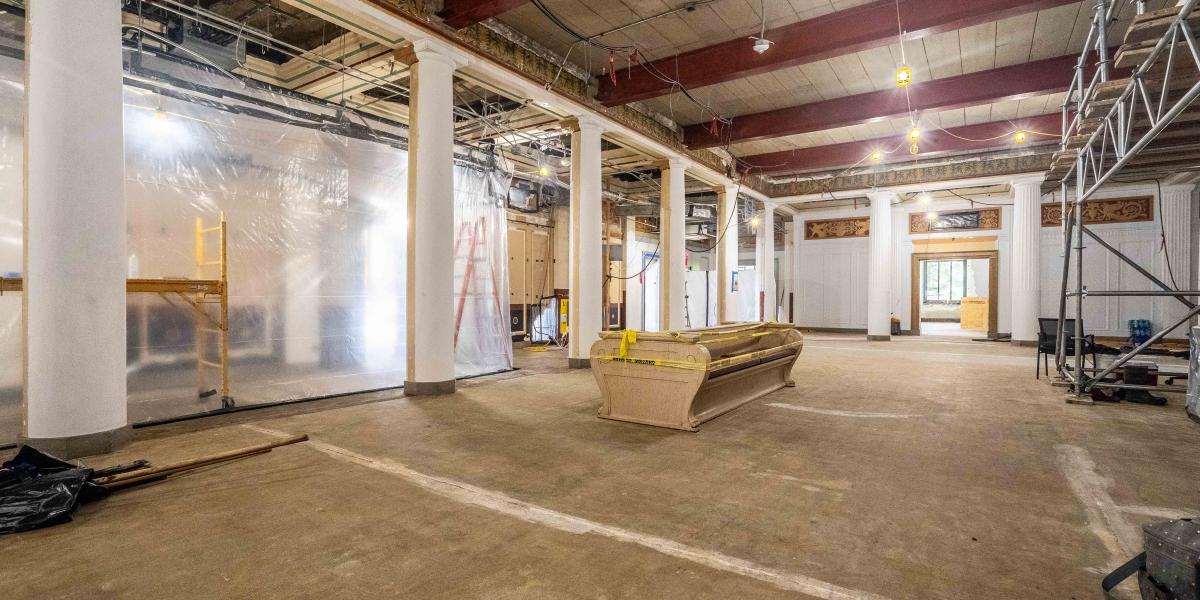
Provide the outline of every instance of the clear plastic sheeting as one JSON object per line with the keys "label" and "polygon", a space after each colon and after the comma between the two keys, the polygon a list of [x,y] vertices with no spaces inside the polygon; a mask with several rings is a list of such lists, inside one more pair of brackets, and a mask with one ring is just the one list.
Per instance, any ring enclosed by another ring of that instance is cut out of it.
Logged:
{"label": "clear plastic sheeting", "polygon": [[[130,422],[137,423],[202,413],[228,406],[264,404],[402,386],[406,375],[407,152],[400,147],[404,130],[361,121],[293,97],[252,89],[224,75],[148,59],[142,71],[125,79],[125,155],[129,278],[155,280],[221,280],[223,268],[227,277],[227,346],[222,350],[220,294],[132,293],[128,300],[127,355]],[[512,368],[507,308],[496,300],[508,297],[504,196],[508,182],[480,166],[458,166],[455,172],[457,375],[468,376]],[[18,276],[22,267],[22,61],[0,58],[0,275]],[[21,294],[0,296],[0,443],[15,441],[21,424]],[[194,91],[232,89],[230,97]],[[387,143],[358,138],[386,133]],[[221,221],[225,224],[225,251],[222,257]],[[369,134],[341,135],[346,128]],[[228,401],[221,376],[228,377]],[[171,85],[182,80],[195,89]]]}
{"label": "clear plastic sheeting", "polygon": [[471,166],[456,166],[454,177],[455,199],[455,312],[456,376],[462,377],[512,369],[512,349],[508,310],[508,272],[507,217],[504,205],[510,180]]}
{"label": "clear plastic sheeting", "polygon": [[[0,277],[19,277],[23,268],[23,77],[23,62],[0,57]],[[21,415],[23,347],[22,342],[22,301],[20,293],[2,293],[0,297],[0,444],[15,441],[20,430]]]}
{"label": "clear plastic sheeting", "polygon": [[[228,278],[228,330],[226,351],[221,351],[220,299],[160,294],[130,294],[128,317],[129,416],[132,422],[161,419],[222,408],[221,370],[228,369],[229,397],[238,406],[331,395],[403,385],[405,371],[406,152],[393,147],[225,111],[128,87],[125,115],[130,278],[219,279],[224,268]],[[220,224],[225,218],[226,248],[222,257]]]}

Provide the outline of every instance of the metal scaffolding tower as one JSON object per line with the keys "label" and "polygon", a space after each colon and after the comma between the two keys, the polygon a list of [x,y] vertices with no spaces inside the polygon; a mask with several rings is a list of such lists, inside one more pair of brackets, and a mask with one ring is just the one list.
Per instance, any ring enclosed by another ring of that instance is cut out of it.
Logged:
{"label": "metal scaffolding tower", "polygon": [[[1195,170],[1200,163],[1200,134],[1187,124],[1200,120],[1200,111],[1191,106],[1200,94],[1200,50],[1193,27],[1200,22],[1200,13],[1193,13],[1200,0],[1188,0],[1160,11],[1146,12],[1144,0],[1136,1],[1137,14],[1115,56],[1110,58],[1107,31],[1119,0],[1097,0],[1091,26],[1062,109],[1063,121],[1062,141],[1046,179],[1049,185],[1058,185],[1061,197],[1063,261],[1056,350],[1057,372],[1079,401],[1094,388],[1147,389],[1140,386],[1110,380],[1122,366],[1200,312],[1193,299],[1200,296],[1200,291],[1174,289],[1083,224],[1084,205],[1119,173],[1157,178],[1185,170]],[[1189,309],[1184,318],[1166,327],[1104,368],[1084,365],[1083,305],[1086,297],[1149,296],[1174,298]],[[1085,235],[1156,285],[1156,290],[1088,290],[1084,284],[1082,267]],[[1073,331],[1065,331],[1069,301],[1074,303]],[[1073,343],[1073,360],[1068,361],[1066,346]],[[1157,387],[1161,390],[1186,391],[1182,388]],[[1074,282],[1071,287],[1072,263]]]}

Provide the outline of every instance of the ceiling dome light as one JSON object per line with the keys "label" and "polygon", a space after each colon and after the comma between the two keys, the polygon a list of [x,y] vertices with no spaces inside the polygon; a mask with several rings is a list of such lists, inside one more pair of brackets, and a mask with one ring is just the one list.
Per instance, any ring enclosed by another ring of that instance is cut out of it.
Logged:
{"label": "ceiling dome light", "polygon": [[1016,131],[1014,135],[1013,139],[1016,144],[1022,144],[1028,142],[1028,137],[1027,132],[1023,131]]}
{"label": "ceiling dome light", "polygon": [[903,65],[895,72],[895,85],[902,88],[909,86],[913,81],[913,72],[907,65]]}

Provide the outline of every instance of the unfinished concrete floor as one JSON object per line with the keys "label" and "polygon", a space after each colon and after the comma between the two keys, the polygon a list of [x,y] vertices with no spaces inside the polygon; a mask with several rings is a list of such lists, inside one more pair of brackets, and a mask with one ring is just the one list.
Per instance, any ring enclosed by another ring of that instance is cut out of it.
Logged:
{"label": "unfinished concrete floor", "polygon": [[138,456],[163,461],[260,442],[279,432],[309,434],[315,441],[124,492],[82,508],[73,524],[0,538],[0,579],[4,598],[722,598],[957,599],[1098,598],[1100,573],[1141,548],[1136,525],[1159,516],[1200,509],[1200,426],[1186,419],[1177,397],[1165,408],[1123,404],[1086,407],[1064,404],[1062,391],[1034,378],[1034,352],[998,344],[912,339],[869,344],[856,337],[810,336],[794,371],[797,387],[774,393],[687,433],[596,419],[598,393],[589,372],[561,370],[562,353],[516,350],[521,371],[465,382],[453,397],[409,399],[390,394],[236,414],[140,430],[136,441],[121,453],[88,460],[102,466]]}

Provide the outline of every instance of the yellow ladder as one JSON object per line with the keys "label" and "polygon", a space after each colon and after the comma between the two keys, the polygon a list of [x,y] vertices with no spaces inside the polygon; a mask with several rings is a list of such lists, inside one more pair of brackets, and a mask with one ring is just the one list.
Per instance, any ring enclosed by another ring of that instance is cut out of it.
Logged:
{"label": "yellow ladder", "polygon": [[[208,369],[216,369],[220,379],[219,391],[223,409],[234,406],[229,384],[229,317],[227,243],[227,224],[223,210],[216,226],[205,227],[202,218],[197,217],[195,224],[195,243],[196,279],[205,279],[205,274],[215,268],[217,272],[218,292],[213,299],[213,294],[200,292],[195,295],[194,305],[199,308],[203,319],[197,319],[194,340],[197,359],[197,389],[200,397],[208,397],[219,390],[206,389]],[[209,335],[216,335],[219,355],[215,361],[207,359],[206,342]],[[209,260],[205,240],[215,233],[218,237],[218,257]],[[217,313],[215,318],[201,305],[218,303]]]}

